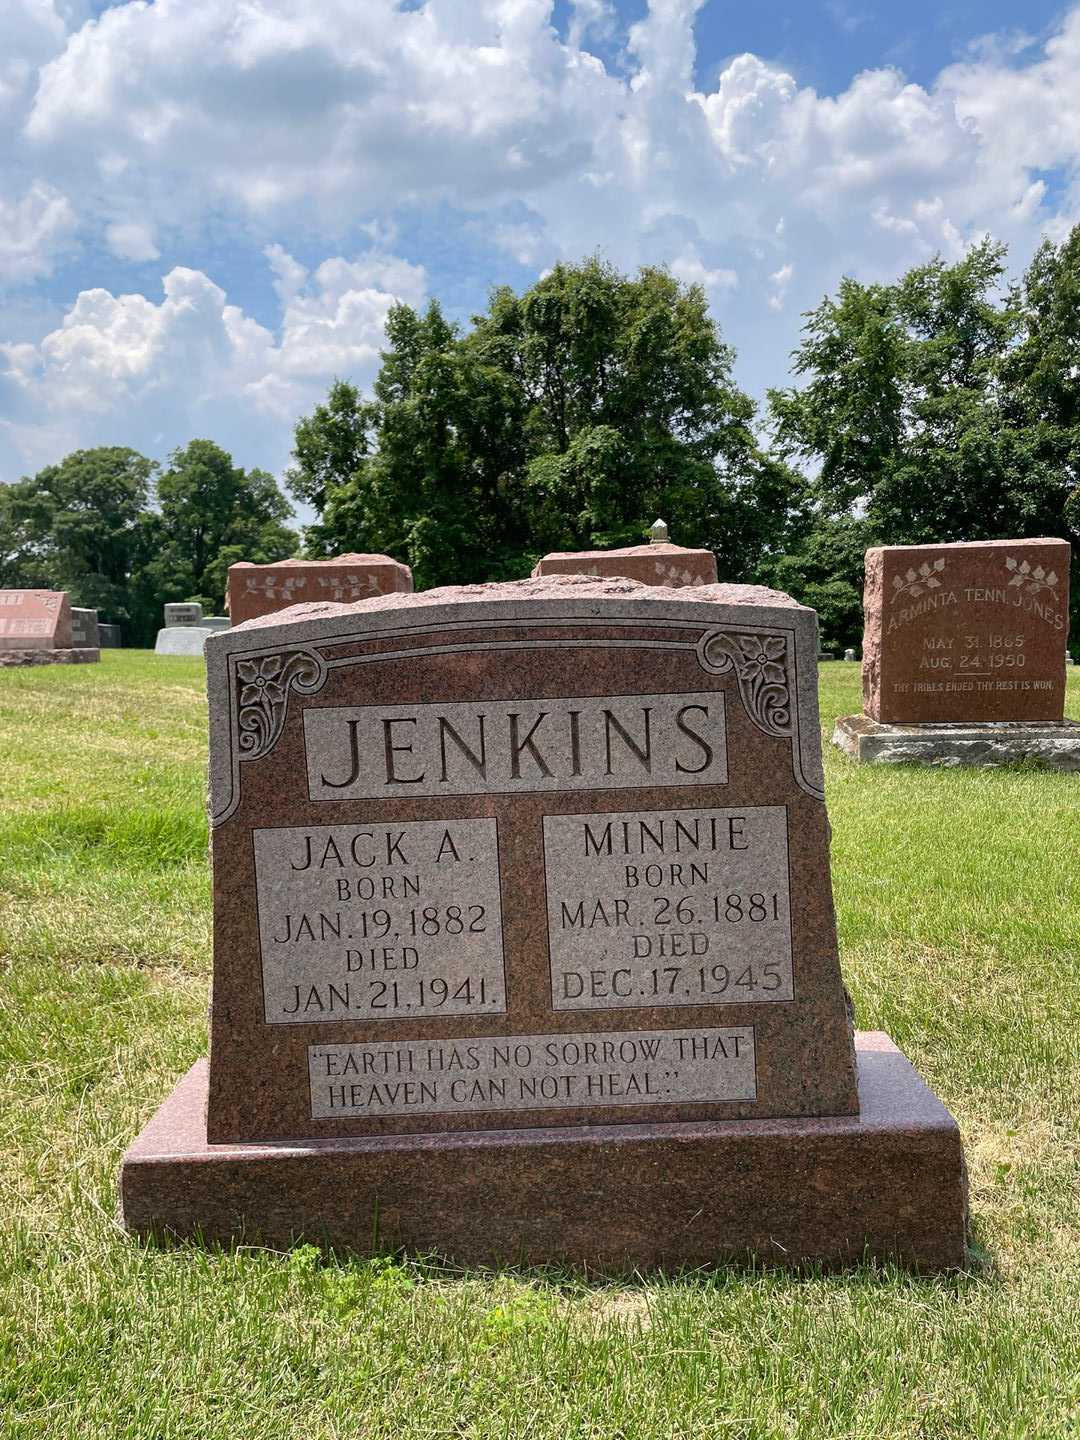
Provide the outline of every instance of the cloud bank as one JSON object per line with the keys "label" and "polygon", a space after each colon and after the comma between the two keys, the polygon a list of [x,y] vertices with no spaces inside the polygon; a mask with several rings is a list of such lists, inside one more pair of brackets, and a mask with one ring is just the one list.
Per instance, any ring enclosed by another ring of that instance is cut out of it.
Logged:
{"label": "cloud bank", "polygon": [[[703,0],[649,0],[646,16],[623,33],[605,0],[576,0],[565,35],[554,29],[552,0],[433,0],[406,8],[389,0],[159,0],[118,5],[89,20],[44,0],[0,0],[0,29],[11,39],[0,69],[0,285],[20,331],[0,347],[0,477],[46,462],[73,445],[126,440],[155,454],[196,434],[213,434],[246,462],[282,466],[293,421],[339,373],[369,384],[393,298],[420,303],[446,269],[479,303],[490,283],[601,249],[621,267],[656,262],[705,287],[752,391],[783,380],[802,311],[834,287],[842,273],[884,279],[938,251],[952,258],[987,230],[1010,244],[1020,265],[1044,232],[1059,238],[1080,215],[1080,8],[1041,47],[988,40],[923,88],[889,68],[857,74],[842,93],[822,96],[785,70],[749,53],[731,58],[706,92],[695,81],[694,22]],[[259,273],[266,295],[260,318],[228,298],[239,271]],[[132,294],[92,283],[104,256],[113,275],[132,269]],[[621,50],[618,70],[609,69],[588,47],[601,37]],[[423,241],[407,241],[418,216],[428,217]]]}

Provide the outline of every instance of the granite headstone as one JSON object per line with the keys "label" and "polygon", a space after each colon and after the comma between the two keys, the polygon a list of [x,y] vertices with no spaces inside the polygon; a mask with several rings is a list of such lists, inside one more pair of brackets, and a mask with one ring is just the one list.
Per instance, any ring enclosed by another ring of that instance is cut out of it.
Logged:
{"label": "granite headstone", "polygon": [[72,643],[74,647],[89,648],[99,648],[101,644],[97,609],[71,607],[72,625]]}
{"label": "granite headstone", "polygon": [[325,603],[350,603],[384,593],[411,593],[413,586],[410,568],[386,555],[349,553],[324,560],[291,559],[263,565],[240,561],[230,567],[228,581],[228,607],[231,624],[235,625],[300,604]]}
{"label": "granite headstone", "polygon": [[202,622],[202,607],[200,602],[169,602],[164,605],[164,624],[166,628],[182,626],[200,626]]}
{"label": "granite headstone", "polygon": [[714,585],[717,581],[716,557],[708,550],[687,548],[669,543],[667,525],[659,519],[652,528],[652,539],[648,544],[616,549],[573,552],[552,552],[542,557],[531,572],[534,578],[547,575],[583,574],[598,577],[628,577],[646,585],[680,588]]}
{"label": "granite headstone", "polygon": [[940,545],[879,547],[867,551],[863,656],[864,711],[873,720],[890,723],[1002,721],[1059,721],[1063,718],[1065,649],[1068,630],[1070,545],[1061,539],[1029,539]]}
{"label": "granite headstone", "polygon": [[764,588],[721,586],[679,591],[576,576],[385,597],[245,624],[207,642],[214,881],[214,975],[210,1066],[192,1071],[124,1160],[124,1218],[134,1230],[277,1237],[304,1232],[363,1249],[378,1213],[384,1243],[434,1247],[460,1258],[572,1259],[635,1264],[680,1263],[751,1251],[776,1259],[846,1260],[870,1250],[929,1266],[960,1262],[964,1246],[965,1191],[957,1127],[884,1037],[854,1037],[838,964],[818,730],[815,614]]}
{"label": "granite headstone", "polygon": [[13,667],[61,663],[66,664],[96,662],[100,659],[98,645],[82,644],[73,637],[73,619],[68,592],[36,589],[0,590],[0,667]]}
{"label": "granite headstone", "polygon": [[1045,538],[919,546],[878,547],[867,551],[863,656],[864,712],[839,719],[832,739],[839,747],[860,761],[995,766],[1026,760],[1063,770],[1080,770],[1080,725],[1064,717],[1065,671],[1071,546],[1064,540]]}

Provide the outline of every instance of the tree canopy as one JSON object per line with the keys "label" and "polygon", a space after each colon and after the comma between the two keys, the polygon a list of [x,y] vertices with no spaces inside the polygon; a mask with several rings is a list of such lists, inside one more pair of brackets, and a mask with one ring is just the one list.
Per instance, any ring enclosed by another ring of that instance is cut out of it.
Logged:
{"label": "tree canopy", "polygon": [[[820,581],[816,563],[853,524],[866,544],[917,543],[1054,535],[1076,542],[1080,518],[1080,240],[1079,228],[1061,245],[1043,244],[1020,283],[1005,287],[1005,249],[986,239],[952,265],[938,257],[911,270],[891,286],[846,280],[808,316],[793,366],[804,385],[769,391],[769,415],[777,453],[810,473],[811,525],[776,575],[798,569],[797,556],[806,561],[800,598],[808,598]],[[844,633],[855,640],[856,611],[850,606]]]}
{"label": "tree canopy", "polygon": [[268,562],[297,552],[298,538],[283,522],[292,511],[271,475],[264,471],[239,469],[225,451],[208,440],[196,440],[173,453],[164,472],[146,456],[119,446],[74,452],[58,464],[0,489],[0,584],[9,587],[67,589],[75,604],[98,608],[101,619],[122,624],[129,638],[145,644],[161,624],[162,606],[168,600],[198,598],[218,613],[223,606],[228,564],[240,559]]}
{"label": "tree canopy", "polygon": [[[793,361],[796,384],[770,391],[764,423],[733,379],[734,360],[700,290],[652,267],[627,277],[597,258],[559,266],[521,294],[501,286],[467,329],[449,320],[434,300],[423,312],[398,304],[389,313],[382,364],[369,397],[346,377],[297,425],[286,483],[315,516],[304,535],[306,553],[317,557],[352,550],[385,551],[411,565],[417,587],[523,576],[545,550],[605,548],[641,542],[659,514],[678,543],[713,549],[724,580],[771,583],[818,609],[825,638],[835,646],[859,643],[863,555],[868,545],[1053,535],[1080,538],[1080,233],[1080,226],[1060,243],[1043,243],[1020,280],[1007,286],[1004,249],[987,239],[950,264],[938,256],[885,285],[846,279],[808,315]],[[0,490],[0,586],[62,587],[143,642],[153,637],[165,599],[197,598],[214,611],[223,606],[228,565],[240,559],[266,564],[297,552],[289,505],[268,472],[244,469],[211,440],[197,439],[174,451],[163,466],[123,446],[84,450]]]}
{"label": "tree canopy", "polygon": [[753,429],[754,405],[732,380],[733,353],[722,341],[700,286],[684,286],[663,270],[644,269],[631,279],[595,258],[576,265],[560,265],[522,295],[499,287],[467,333],[447,320],[436,302],[422,314],[404,305],[390,311],[387,346],[370,405],[337,384],[328,404],[297,424],[292,493],[322,508],[307,543],[320,554],[342,549],[384,549],[411,564],[419,586],[521,575],[545,550],[595,548],[640,543],[657,513],[667,519],[675,538],[717,550],[722,562],[744,566],[783,544],[784,526],[803,496],[799,477],[761,451]]}

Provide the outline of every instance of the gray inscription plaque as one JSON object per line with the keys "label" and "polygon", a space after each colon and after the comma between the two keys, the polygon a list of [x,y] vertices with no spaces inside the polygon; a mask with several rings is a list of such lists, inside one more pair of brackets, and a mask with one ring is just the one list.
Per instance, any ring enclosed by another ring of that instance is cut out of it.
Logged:
{"label": "gray inscription plaque", "polygon": [[663,785],[726,784],[727,778],[724,695],[715,692],[387,706],[309,708],[303,713],[310,799],[323,800],[602,789]]}
{"label": "gray inscription plaque", "polygon": [[689,809],[544,817],[544,844],[553,1009],[572,1010],[786,1001],[793,998],[786,810],[782,805],[733,809]]}
{"label": "gray inscription plaque", "polygon": [[754,1036],[752,1027],[416,1040],[308,1046],[312,1117],[379,1116],[675,1103],[747,1101],[756,1099]]}
{"label": "gray inscription plaque", "polygon": [[282,1024],[505,1012],[505,988],[496,819],[472,819],[384,824],[255,829],[253,835],[257,897],[266,1022]]}

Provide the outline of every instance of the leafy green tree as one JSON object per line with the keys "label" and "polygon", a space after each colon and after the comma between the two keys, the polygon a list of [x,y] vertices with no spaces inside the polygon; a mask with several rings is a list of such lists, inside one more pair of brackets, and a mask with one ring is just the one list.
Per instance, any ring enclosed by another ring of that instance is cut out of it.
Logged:
{"label": "leafy green tree", "polygon": [[148,503],[155,464],[127,447],[101,447],[77,452],[6,489],[4,508],[11,531],[4,545],[7,554],[16,554],[15,567],[25,583],[49,584],[71,591],[73,603],[98,609],[102,619],[125,623],[131,620],[130,587],[139,543],[141,517]]}
{"label": "leafy green tree", "polygon": [[372,407],[364,403],[356,386],[339,378],[333,382],[326,402],[316,406],[312,414],[297,422],[294,432],[293,465],[286,471],[285,480],[292,494],[320,514],[324,511],[330,491],[351,481],[369,450],[369,432],[373,420]]}
{"label": "leafy green tree", "polygon": [[1003,272],[1003,249],[986,240],[951,267],[938,258],[912,270],[893,286],[865,285],[845,278],[836,300],[827,299],[807,316],[803,340],[795,355],[795,372],[810,378],[804,387],[769,391],[769,403],[777,448],[783,458],[816,468],[815,496],[827,516],[863,512],[873,533],[884,543],[991,538],[1012,524],[1028,479],[1012,466],[998,401],[1000,367],[1018,325],[1014,308],[996,298]]}
{"label": "leafy green tree", "polygon": [[25,478],[18,482],[0,485],[0,588],[57,588],[57,559],[48,528],[49,509],[38,500],[33,480]]}
{"label": "leafy green tree", "polygon": [[[676,541],[715,549],[725,577],[749,578],[761,557],[784,546],[785,531],[801,500],[801,484],[784,463],[762,455],[753,431],[754,405],[731,380],[732,352],[720,339],[701,288],[683,286],[663,270],[645,269],[630,279],[595,258],[576,266],[561,265],[519,297],[507,287],[497,289],[467,335],[446,320],[436,303],[423,314],[399,305],[388,318],[386,350],[370,408],[371,451],[359,456],[351,479],[326,485],[321,521],[308,534],[309,549],[383,549],[410,563],[419,586],[522,575],[543,550],[590,548],[639,543],[658,514],[667,520]],[[297,426],[297,457],[317,433],[319,457],[332,452],[334,428],[329,404]],[[333,467],[310,464],[304,475],[323,476]],[[306,496],[315,497],[317,486],[305,478]]]}
{"label": "leafy green tree", "polygon": [[835,517],[812,515],[806,519],[804,531],[795,538],[787,553],[768,557],[759,569],[759,579],[816,610],[819,620],[820,640],[826,649],[841,649],[860,645],[862,633],[862,602],[865,550],[876,541],[867,521],[850,515]]}
{"label": "leafy green tree", "polygon": [[1019,318],[1019,340],[1002,365],[1002,409],[1016,444],[1016,464],[1024,466],[1031,478],[1028,499],[1033,529],[1042,523],[1057,535],[1063,532],[1053,524],[1062,494],[1065,519],[1073,538],[1080,536],[1080,229],[1078,225],[1058,247],[1047,241],[1038,249],[1020,285],[1014,288],[1010,301]]}
{"label": "leafy green tree", "polygon": [[158,509],[141,517],[138,587],[143,633],[147,634],[160,623],[161,605],[167,600],[193,596],[208,597],[218,614],[223,609],[228,565],[240,559],[263,564],[295,554],[299,537],[283,523],[292,511],[271,475],[259,469],[247,471],[234,465],[230,454],[212,442],[200,439],[174,451],[157,484]]}
{"label": "leafy green tree", "polygon": [[845,631],[843,588],[853,571],[835,571],[836,585],[827,579],[830,556],[846,564],[836,528],[847,516],[868,543],[926,543],[1047,534],[1076,540],[1080,516],[1080,234],[1079,228],[1061,245],[1042,245],[1020,284],[1004,289],[1004,249],[987,239],[952,266],[937,258],[910,271],[892,285],[862,285],[849,278],[807,318],[794,366],[805,385],[769,392],[769,406],[777,453],[810,470],[813,522],[776,574],[786,574],[789,589],[811,603],[816,592],[824,614],[831,596],[838,633]]}
{"label": "leafy green tree", "polygon": [[461,343],[460,334],[433,302],[422,316],[403,304],[392,309],[387,322],[388,343],[371,408],[378,448],[361,460],[351,481],[330,491],[323,522],[315,531],[322,551],[368,549],[389,553],[410,563],[418,587],[511,575],[527,540],[517,483],[526,459],[519,394],[511,378]]}

